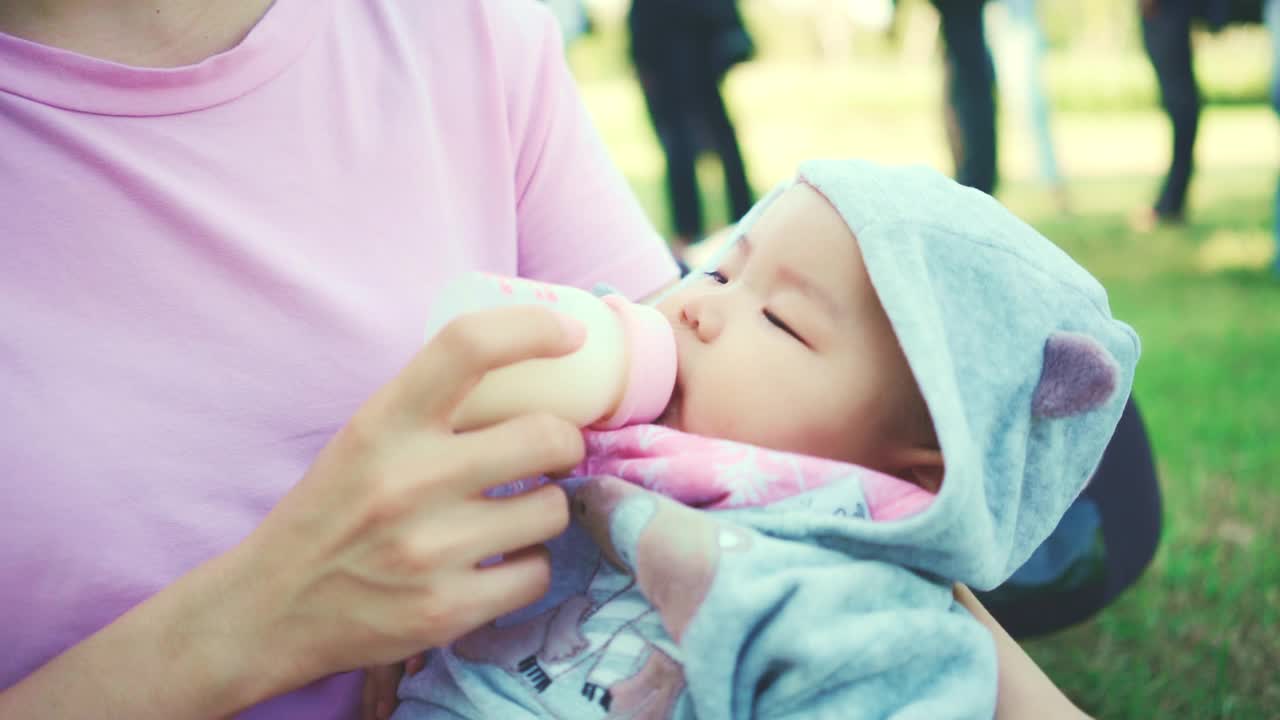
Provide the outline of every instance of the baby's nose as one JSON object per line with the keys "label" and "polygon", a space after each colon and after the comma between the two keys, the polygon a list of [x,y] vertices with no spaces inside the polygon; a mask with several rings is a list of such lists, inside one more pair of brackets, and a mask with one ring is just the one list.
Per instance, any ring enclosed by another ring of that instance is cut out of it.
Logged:
{"label": "baby's nose", "polygon": [[683,307],[681,313],[682,320],[702,342],[710,342],[716,338],[723,327],[723,315],[714,305],[709,296],[703,296],[689,300]]}

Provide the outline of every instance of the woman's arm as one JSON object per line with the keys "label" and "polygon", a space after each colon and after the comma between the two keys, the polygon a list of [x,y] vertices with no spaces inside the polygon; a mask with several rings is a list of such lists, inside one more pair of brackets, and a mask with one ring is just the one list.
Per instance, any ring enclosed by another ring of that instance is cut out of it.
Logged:
{"label": "woman's arm", "polygon": [[954,595],[991,633],[995,641],[998,661],[998,681],[997,720],[1018,720],[1034,716],[1038,720],[1077,720],[1090,717],[1079,710],[986,610],[966,586],[957,584],[954,589]]}
{"label": "woman's arm", "polygon": [[[0,718],[203,718],[224,716],[332,673],[395,661],[455,638],[542,595],[549,581],[549,561],[540,543],[562,532],[569,518],[564,492],[553,484],[509,498],[486,498],[484,490],[520,478],[571,468],[582,460],[582,436],[573,424],[548,416],[522,416],[482,430],[455,434],[450,421],[458,403],[486,371],[525,359],[563,355],[580,346],[584,332],[544,309],[524,306],[476,313],[449,324],[328,443],[305,475],[242,544],[202,565],[0,694]],[[479,567],[483,559],[503,554],[504,563]]]}
{"label": "woman's arm", "polygon": [[253,579],[243,575],[247,564],[239,548],[201,566],[90,637],[66,651],[16,685],[0,693],[0,717],[50,717],[210,718],[226,716],[275,694],[284,683],[274,677],[280,665],[278,653],[262,644],[270,634],[256,622],[269,614],[260,605]]}

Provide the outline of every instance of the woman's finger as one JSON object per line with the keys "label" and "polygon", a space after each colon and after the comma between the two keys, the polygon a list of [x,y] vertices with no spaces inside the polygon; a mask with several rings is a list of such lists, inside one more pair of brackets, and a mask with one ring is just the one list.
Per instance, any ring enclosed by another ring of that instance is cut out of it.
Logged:
{"label": "woman's finger", "polygon": [[[458,492],[473,496],[500,485],[522,478],[533,478],[555,472],[569,470],[582,463],[585,447],[581,430],[570,422],[546,413],[520,415],[492,427],[453,436],[455,457],[466,459],[466,465],[455,470],[466,476],[458,479]],[[432,458],[435,448],[423,447],[423,467],[440,468],[439,457]]]}
{"label": "woman's finger", "polygon": [[498,617],[530,604],[545,594],[550,582],[550,556],[545,546],[535,546],[507,554],[501,563],[476,569],[461,578],[458,589],[469,601],[458,603],[452,624],[458,630],[455,639]]}
{"label": "woman's finger", "polygon": [[400,410],[410,416],[424,417],[436,425],[447,424],[459,403],[486,372],[527,359],[562,356],[578,348],[585,337],[585,327],[579,321],[538,306],[517,306],[480,311],[457,318],[445,326],[415,357],[393,385]]}
{"label": "woman's finger", "polygon": [[510,554],[524,548],[541,544],[561,534],[569,524],[569,504],[564,491],[558,486],[549,484],[514,496],[476,499],[457,509],[451,525],[457,528],[459,538],[454,544],[459,553],[458,562],[469,567],[493,556]]}

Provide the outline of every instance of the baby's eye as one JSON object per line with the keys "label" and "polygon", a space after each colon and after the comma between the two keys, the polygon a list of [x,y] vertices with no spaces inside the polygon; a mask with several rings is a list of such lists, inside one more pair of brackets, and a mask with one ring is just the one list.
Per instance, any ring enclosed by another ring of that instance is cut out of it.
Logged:
{"label": "baby's eye", "polygon": [[808,343],[792,328],[772,311],[766,309],[762,311],[764,316],[771,324],[785,332],[793,338],[808,347]]}
{"label": "baby's eye", "polygon": [[711,271],[707,271],[702,274],[712,279],[719,284],[726,284],[729,280],[725,274],[719,270],[715,270]]}

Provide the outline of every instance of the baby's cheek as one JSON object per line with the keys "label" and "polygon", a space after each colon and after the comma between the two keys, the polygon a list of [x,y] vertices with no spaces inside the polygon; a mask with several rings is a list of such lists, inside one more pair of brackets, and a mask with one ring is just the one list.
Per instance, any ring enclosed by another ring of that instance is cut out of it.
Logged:
{"label": "baby's cheek", "polygon": [[800,433],[796,432],[794,417],[797,412],[795,408],[762,402],[759,394],[740,391],[736,392],[730,391],[729,395],[734,398],[731,407],[724,407],[714,417],[714,437],[776,449],[787,449],[778,445],[794,446]]}
{"label": "baby's cheek", "polygon": [[734,411],[729,407],[731,400],[721,400],[715,397],[705,395],[697,398],[686,398],[683,416],[683,431],[698,435],[723,439],[735,439],[735,425],[732,421]]}
{"label": "baby's cheek", "polygon": [[703,436],[746,442],[755,442],[752,433],[743,431],[751,424],[752,416],[759,413],[745,400],[751,391],[741,386],[729,373],[721,373],[712,378],[703,378],[695,393],[686,392],[683,411],[683,431]]}
{"label": "baby's cheek", "polygon": [[770,427],[768,432],[771,439],[769,446],[774,449],[834,459],[843,459],[851,443],[850,429],[842,417],[833,417],[821,402],[807,401],[797,398],[791,402],[780,404],[769,417]]}

